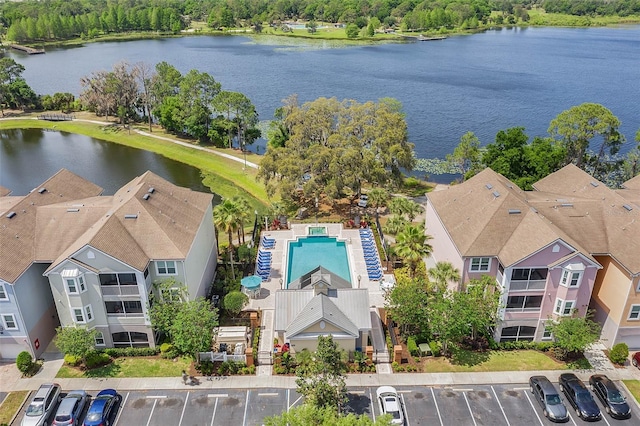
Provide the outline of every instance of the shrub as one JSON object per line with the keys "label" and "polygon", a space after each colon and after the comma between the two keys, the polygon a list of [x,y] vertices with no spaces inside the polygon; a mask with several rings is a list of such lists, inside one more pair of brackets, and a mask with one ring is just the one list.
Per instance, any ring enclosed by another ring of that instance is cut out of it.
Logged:
{"label": "shrub", "polygon": [[170,343],[162,343],[164,344],[160,345],[160,352],[163,353],[173,350],[173,345]]}
{"label": "shrub", "polygon": [[410,354],[415,357],[419,357],[421,354],[417,344],[414,337],[411,336],[407,338],[407,348]]}
{"label": "shrub", "polygon": [[434,341],[430,341],[429,344],[430,349],[433,356],[435,357],[439,357],[441,354],[440,344],[438,342]]}
{"label": "shrub", "polygon": [[127,348],[108,348],[101,351],[113,358],[124,357],[149,356],[154,356],[160,353],[160,348],[136,348],[131,347]]}
{"label": "shrub", "polygon": [[550,349],[550,351],[554,358],[555,358],[560,361],[564,361],[568,359],[569,354],[567,350],[561,347],[555,346]]}
{"label": "shrub", "polygon": [[219,366],[218,371],[218,375],[233,375],[237,374],[242,368],[246,367],[246,363],[242,362],[237,362],[229,360],[230,361],[225,361]]}
{"label": "shrub", "polygon": [[107,364],[111,362],[111,358],[106,353],[102,352],[90,352],[86,357],[85,362],[85,366],[90,369]]}
{"label": "shrub", "polygon": [[626,343],[621,342],[613,346],[609,354],[609,359],[614,363],[620,365],[624,365],[629,355],[629,351],[628,346]]}
{"label": "shrub", "polygon": [[208,376],[212,375],[214,370],[214,366],[213,362],[209,360],[204,360],[206,361],[202,361],[196,366],[196,370],[200,372],[203,376]]}
{"label": "shrub", "polygon": [[82,361],[81,357],[69,354],[68,354],[64,356],[64,362],[68,365],[74,367],[80,365]]}
{"label": "shrub", "polygon": [[16,361],[16,365],[18,369],[21,373],[25,374],[29,372],[33,366],[33,359],[30,353],[26,351],[23,351],[18,354]]}

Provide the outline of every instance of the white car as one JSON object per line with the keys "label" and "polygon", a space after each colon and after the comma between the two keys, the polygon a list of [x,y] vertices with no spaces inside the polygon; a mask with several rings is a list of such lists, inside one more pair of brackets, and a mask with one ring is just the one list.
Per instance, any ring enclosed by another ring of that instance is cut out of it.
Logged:
{"label": "white car", "polygon": [[366,194],[362,194],[359,199],[358,204],[359,207],[366,208],[368,204],[368,197]]}
{"label": "white car", "polygon": [[382,414],[387,414],[391,415],[392,419],[391,423],[395,425],[404,425],[404,419],[402,406],[395,388],[388,386],[382,386],[377,389],[376,393],[380,410]]}

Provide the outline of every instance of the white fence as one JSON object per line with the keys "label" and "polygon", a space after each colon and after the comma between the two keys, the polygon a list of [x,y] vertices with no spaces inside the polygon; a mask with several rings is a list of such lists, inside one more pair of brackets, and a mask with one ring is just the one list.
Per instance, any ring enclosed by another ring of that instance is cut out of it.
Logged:
{"label": "white fence", "polygon": [[200,361],[206,361],[219,362],[217,361],[223,362],[227,361],[246,362],[246,355],[229,355],[223,352],[200,352],[199,357]]}

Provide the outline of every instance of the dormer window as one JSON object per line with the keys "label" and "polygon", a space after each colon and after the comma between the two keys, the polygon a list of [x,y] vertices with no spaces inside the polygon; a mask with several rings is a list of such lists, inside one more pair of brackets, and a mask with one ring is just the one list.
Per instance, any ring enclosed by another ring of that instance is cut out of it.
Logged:
{"label": "dormer window", "polygon": [[69,294],[77,294],[82,293],[86,291],[86,286],[84,276],[78,269],[66,269],[62,271],[61,275],[66,285]]}
{"label": "dormer window", "polygon": [[573,288],[579,287],[585,268],[581,262],[580,264],[572,264],[567,266],[563,268],[561,277],[560,284],[566,287]]}

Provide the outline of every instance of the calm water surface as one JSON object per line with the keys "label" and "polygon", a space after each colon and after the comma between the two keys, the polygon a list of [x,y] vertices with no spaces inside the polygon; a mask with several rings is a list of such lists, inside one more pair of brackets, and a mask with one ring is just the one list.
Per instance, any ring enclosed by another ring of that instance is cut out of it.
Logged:
{"label": "calm water surface", "polygon": [[[325,42],[309,43],[279,38],[253,39],[242,37],[222,37],[200,36],[154,40],[88,44],[84,47],[50,50],[44,55],[28,56],[13,52],[8,54],[26,67],[25,78],[38,93],[80,92],[80,78],[96,70],[110,69],[119,61],[155,63],[166,60],[184,73],[193,68],[210,73],[227,90],[244,92],[254,102],[262,120],[269,120],[283,98],[297,93],[300,101],[310,101],[322,96],[355,99],[362,102],[387,97],[397,98],[403,103],[411,141],[415,143],[418,158],[443,157],[456,146],[461,135],[468,131],[474,131],[483,144],[491,142],[499,130],[522,125],[529,136],[545,135],[550,121],[563,110],[584,102],[594,102],[606,105],[622,122],[621,131],[632,141],[640,122],[640,25],[617,28],[564,29],[560,28],[536,28],[489,31],[471,36],[452,37],[443,41],[400,44],[382,44],[333,48]],[[633,145],[629,142],[622,152],[626,152]]]}
{"label": "calm water surface", "polygon": [[0,130],[0,185],[12,190],[14,195],[24,195],[50,177],[63,167],[101,186],[105,194],[110,195],[132,179],[149,170],[178,185],[205,192],[211,191],[201,183],[200,170],[169,159],[157,154],[91,138],[86,136],[62,132],[54,132],[36,129],[24,130]]}

